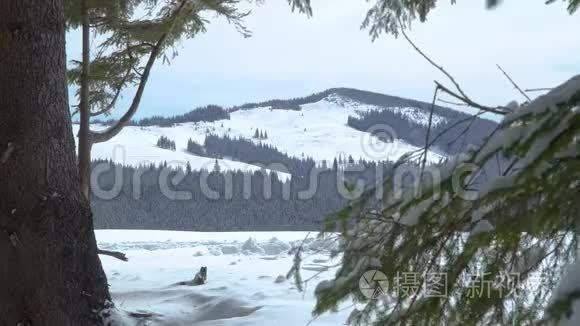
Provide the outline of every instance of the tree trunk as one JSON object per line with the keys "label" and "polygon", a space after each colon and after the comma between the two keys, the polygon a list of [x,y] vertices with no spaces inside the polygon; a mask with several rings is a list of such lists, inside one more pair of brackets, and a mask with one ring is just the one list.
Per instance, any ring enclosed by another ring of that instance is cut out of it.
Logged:
{"label": "tree trunk", "polygon": [[88,13],[88,9],[86,4],[87,0],[81,0],[82,34],[82,60],[79,109],[80,113],[80,123],[78,136],[79,140],[78,149],[78,162],[80,177],[80,185],[81,191],[86,198],[90,201],[90,156],[92,145],[89,135],[90,129],[89,85],[90,49],[90,30]]}
{"label": "tree trunk", "polygon": [[0,181],[0,296],[0,325],[100,325],[97,314],[109,298],[106,278],[98,257],[91,214],[88,202],[79,189],[79,179],[67,95],[63,0],[0,0]]}

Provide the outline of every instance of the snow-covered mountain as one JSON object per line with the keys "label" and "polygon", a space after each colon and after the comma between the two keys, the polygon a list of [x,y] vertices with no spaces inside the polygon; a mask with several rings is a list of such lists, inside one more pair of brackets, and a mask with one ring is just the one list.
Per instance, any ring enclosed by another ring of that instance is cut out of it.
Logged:
{"label": "snow-covered mountain", "polygon": [[[311,157],[320,164],[325,160],[329,165],[335,158],[352,156],[356,161],[360,158],[370,161],[396,160],[406,153],[421,148],[420,141],[425,137],[419,134],[426,129],[429,121],[429,104],[385,95],[349,89],[332,89],[308,97],[283,101],[279,100],[244,105],[228,109],[229,119],[210,121],[194,121],[170,124],[172,118],[164,118],[163,126],[136,122],[124,128],[121,133],[108,142],[94,145],[92,154],[94,159],[110,159],[117,163],[134,166],[153,163],[167,162],[168,165],[183,166],[188,163],[194,169],[213,169],[215,158],[195,155],[185,150],[189,139],[202,145],[208,134],[251,139],[256,143],[268,144],[292,157]],[[408,122],[409,126],[400,126],[400,120],[390,122],[388,117],[369,121],[377,127],[359,131],[349,124],[349,119],[375,119],[368,113],[392,112],[395,116]],[[434,128],[463,118],[464,114],[437,106],[432,118],[432,124]],[[217,159],[220,167],[224,169],[254,171],[261,167],[226,158]],[[163,135],[176,143],[176,151],[156,147],[157,141]],[[435,149],[429,152],[428,159],[434,162],[439,161],[446,153],[442,150]],[[268,139],[252,139],[257,129],[268,134]],[[104,129],[106,125],[94,124],[93,129]],[[74,132],[78,131],[78,125],[74,125]]]}
{"label": "snow-covered mountain", "polygon": [[[118,169],[94,169],[99,172],[92,203],[96,226],[103,228],[134,228],[208,231],[255,230],[319,230],[325,217],[343,208],[352,194],[370,189],[380,179],[392,172],[393,162],[409,151],[423,151],[432,109],[430,140],[435,143],[428,153],[428,161],[436,162],[466,145],[477,143],[492,130],[496,123],[470,117],[463,113],[417,101],[350,89],[333,89],[301,98],[252,103],[226,109],[216,106],[200,108],[180,116],[170,117],[154,117],[132,122],[110,141],[95,145],[92,151],[93,159],[110,160],[124,166],[122,178],[116,178]],[[168,188],[167,171],[161,167],[165,164],[190,170],[174,187],[193,200],[177,200]],[[94,129],[107,128],[108,121],[93,125]],[[217,171],[233,173],[213,173],[210,181],[205,171]],[[269,172],[270,178],[261,173],[248,173],[264,169]],[[148,166],[137,173],[136,166]],[[141,187],[135,187],[135,181],[140,181]]]}

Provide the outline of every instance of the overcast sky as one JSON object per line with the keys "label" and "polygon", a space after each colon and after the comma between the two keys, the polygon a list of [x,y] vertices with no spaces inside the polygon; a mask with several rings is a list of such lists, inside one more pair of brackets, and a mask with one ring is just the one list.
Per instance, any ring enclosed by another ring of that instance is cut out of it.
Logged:
{"label": "overcast sky", "polygon": [[[193,39],[183,41],[179,49],[179,56],[169,65],[158,64],[153,71],[138,116],[180,114],[200,105],[215,104],[226,106],[276,98],[298,97],[333,87],[350,87],[427,101],[431,100],[434,88],[433,80],[447,82],[445,78],[414,51],[404,39],[385,35],[373,42],[366,31],[359,28],[369,4],[362,0],[312,0],[315,15],[310,18],[291,11],[285,0],[268,0],[264,5],[253,7],[253,14],[246,19],[246,24],[253,32],[253,37],[245,39],[224,21],[208,16],[212,21],[206,33]],[[441,4],[430,15],[426,23],[415,23],[409,34],[420,47],[455,76],[472,98],[489,105],[502,105],[522,98],[496,68],[498,63],[524,88],[549,87],[557,84],[580,72],[580,14],[569,16],[562,1],[546,7],[543,0],[508,0],[495,11],[484,10],[484,0],[462,0],[452,7],[447,0],[440,0]],[[78,58],[80,42],[78,32],[68,35],[68,59]],[[127,92],[117,110],[125,109],[130,98]]]}

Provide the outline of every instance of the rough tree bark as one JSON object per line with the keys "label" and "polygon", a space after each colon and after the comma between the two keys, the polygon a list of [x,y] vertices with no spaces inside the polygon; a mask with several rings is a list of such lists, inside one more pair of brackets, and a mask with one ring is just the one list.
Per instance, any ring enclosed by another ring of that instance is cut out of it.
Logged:
{"label": "rough tree bark", "polygon": [[81,0],[82,34],[82,62],[79,111],[80,111],[80,122],[78,136],[79,140],[78,153],[78,162],[80,177],[80,183],[81,191],[86,198],[90,201],[90,171],[92,143],[89,138],[90,126],[89,88],[90,48],[90,26],[88,10],[86,0]]}
{"label": "rough tree bark", "polygon": [[109,298],[107,281],[98,257],[91,214],[88,202],[79,189],[79,173],[76,165],[75,152],[67,95],[63,0],[0,0],[0,181],[0,295],[0,325],[95,325],[100,323],[96,313]]}

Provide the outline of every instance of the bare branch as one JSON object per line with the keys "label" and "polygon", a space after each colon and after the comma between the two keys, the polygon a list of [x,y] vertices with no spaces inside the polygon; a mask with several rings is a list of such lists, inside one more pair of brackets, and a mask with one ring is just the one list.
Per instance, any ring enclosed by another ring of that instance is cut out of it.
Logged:
{"label": "bare branch", "polygon": [[508,74],[502,68],[498,63],[497,66],[498,68],[503,74],[518,91],[530,102],[531,102],[531,98],[522,90]]}
{"label": "bare branch", "polygon": [[550,91],[554,88],[533,88],[531,89],[525,89],[525,92],[537,92],[546,91]]}
{"label": "bare branch", "polygon": [[438,99],[438,101],[443,103],[448,104],[459,106],[468,106],[467,104],[463,103],[450,101],[442,99]]}
{"label": "bare branch", "polygon": [[12,153],[14,149],[14,144],[11,142],[10,141],[7,145],[6,150],[5,150],[0,158],[0,163],[4,164],[5,163],[7,162]]}
{"label": "bare branch", "polygon": [[127,262],[128,260],[128,259],[124,253],[115,251],[111,251],[100,249],[98,249],[97,252],[100,255],[105,255],[110,256],[117,259]]}
{"label": "bare branch", "polygon": [[438,134],[430,143],[430,146],[434,144],[435,142],[436,141],[448,132],[455,127],[456,127],[463,123],[470,121],[470,123],[476,118],[480,116],[486,112],[484,111],[480,111],[476,114],[471,116],[457,121]]}
{"label": "bare branch", "polygon": [[437,98],[438,90],[439,92],[439,87],[437,86],[434,91],[433,99],[432,102],[429,115],[428,126],[426,134],[425,144],[422,163],[421,166],[421,172],[420,176],[422,177],[425,167],[426,164],[429,145],[429,139],[432,127],[433,112]]}
{"label": "bare branch", "polygon": [[459,93],[459,94],[452,91],[445,87],[437,81],[435,82],[438,87],[443,91],[465,103],[468,105],[478,109],[502,115],[505,115],[511,111],[507,108],[501,107],[494,108],[485,106],[475,102],[468,97],[454,77],[441,66],[439,65],[420,49],[410,38],[407,34],[404,29],[401,29],[401,33],[407,41],[416,51],[433,66],[443,73],[452,83],[455,87]]}
{"label": "bare branch", "polygon": [[447,143],[448,148],[452,146],[462,137],[470,130],[477,117],[477,115],[473,115],[472,120],[471,118],[467,126],[463,129],[459,135],[458,135],[452,140]]}
{"label": "bare branch", "polygon": [[458,83],[451,74],[446,71],[443,67],[439,65],[420,49],[410,38],[405,31],[404,28],[401,28],[401,32],[404,37],[411,46],[424,58],[433,66],[442,72],[454,85],[457,90],[464,98],[468,98],[468,97],[464,92]]}
{"label": "bare branch", "polygon": [[440,90],[461,101],[470,106],[486,112],[497,114],[502,116],[511,113],[511,110],[505,107],[497,106],[499,107],[492,107],[484,106],[478,103],[474,102],[470,99],[454,92],[450,90],[437,81],[434,83],[439,86]]}

